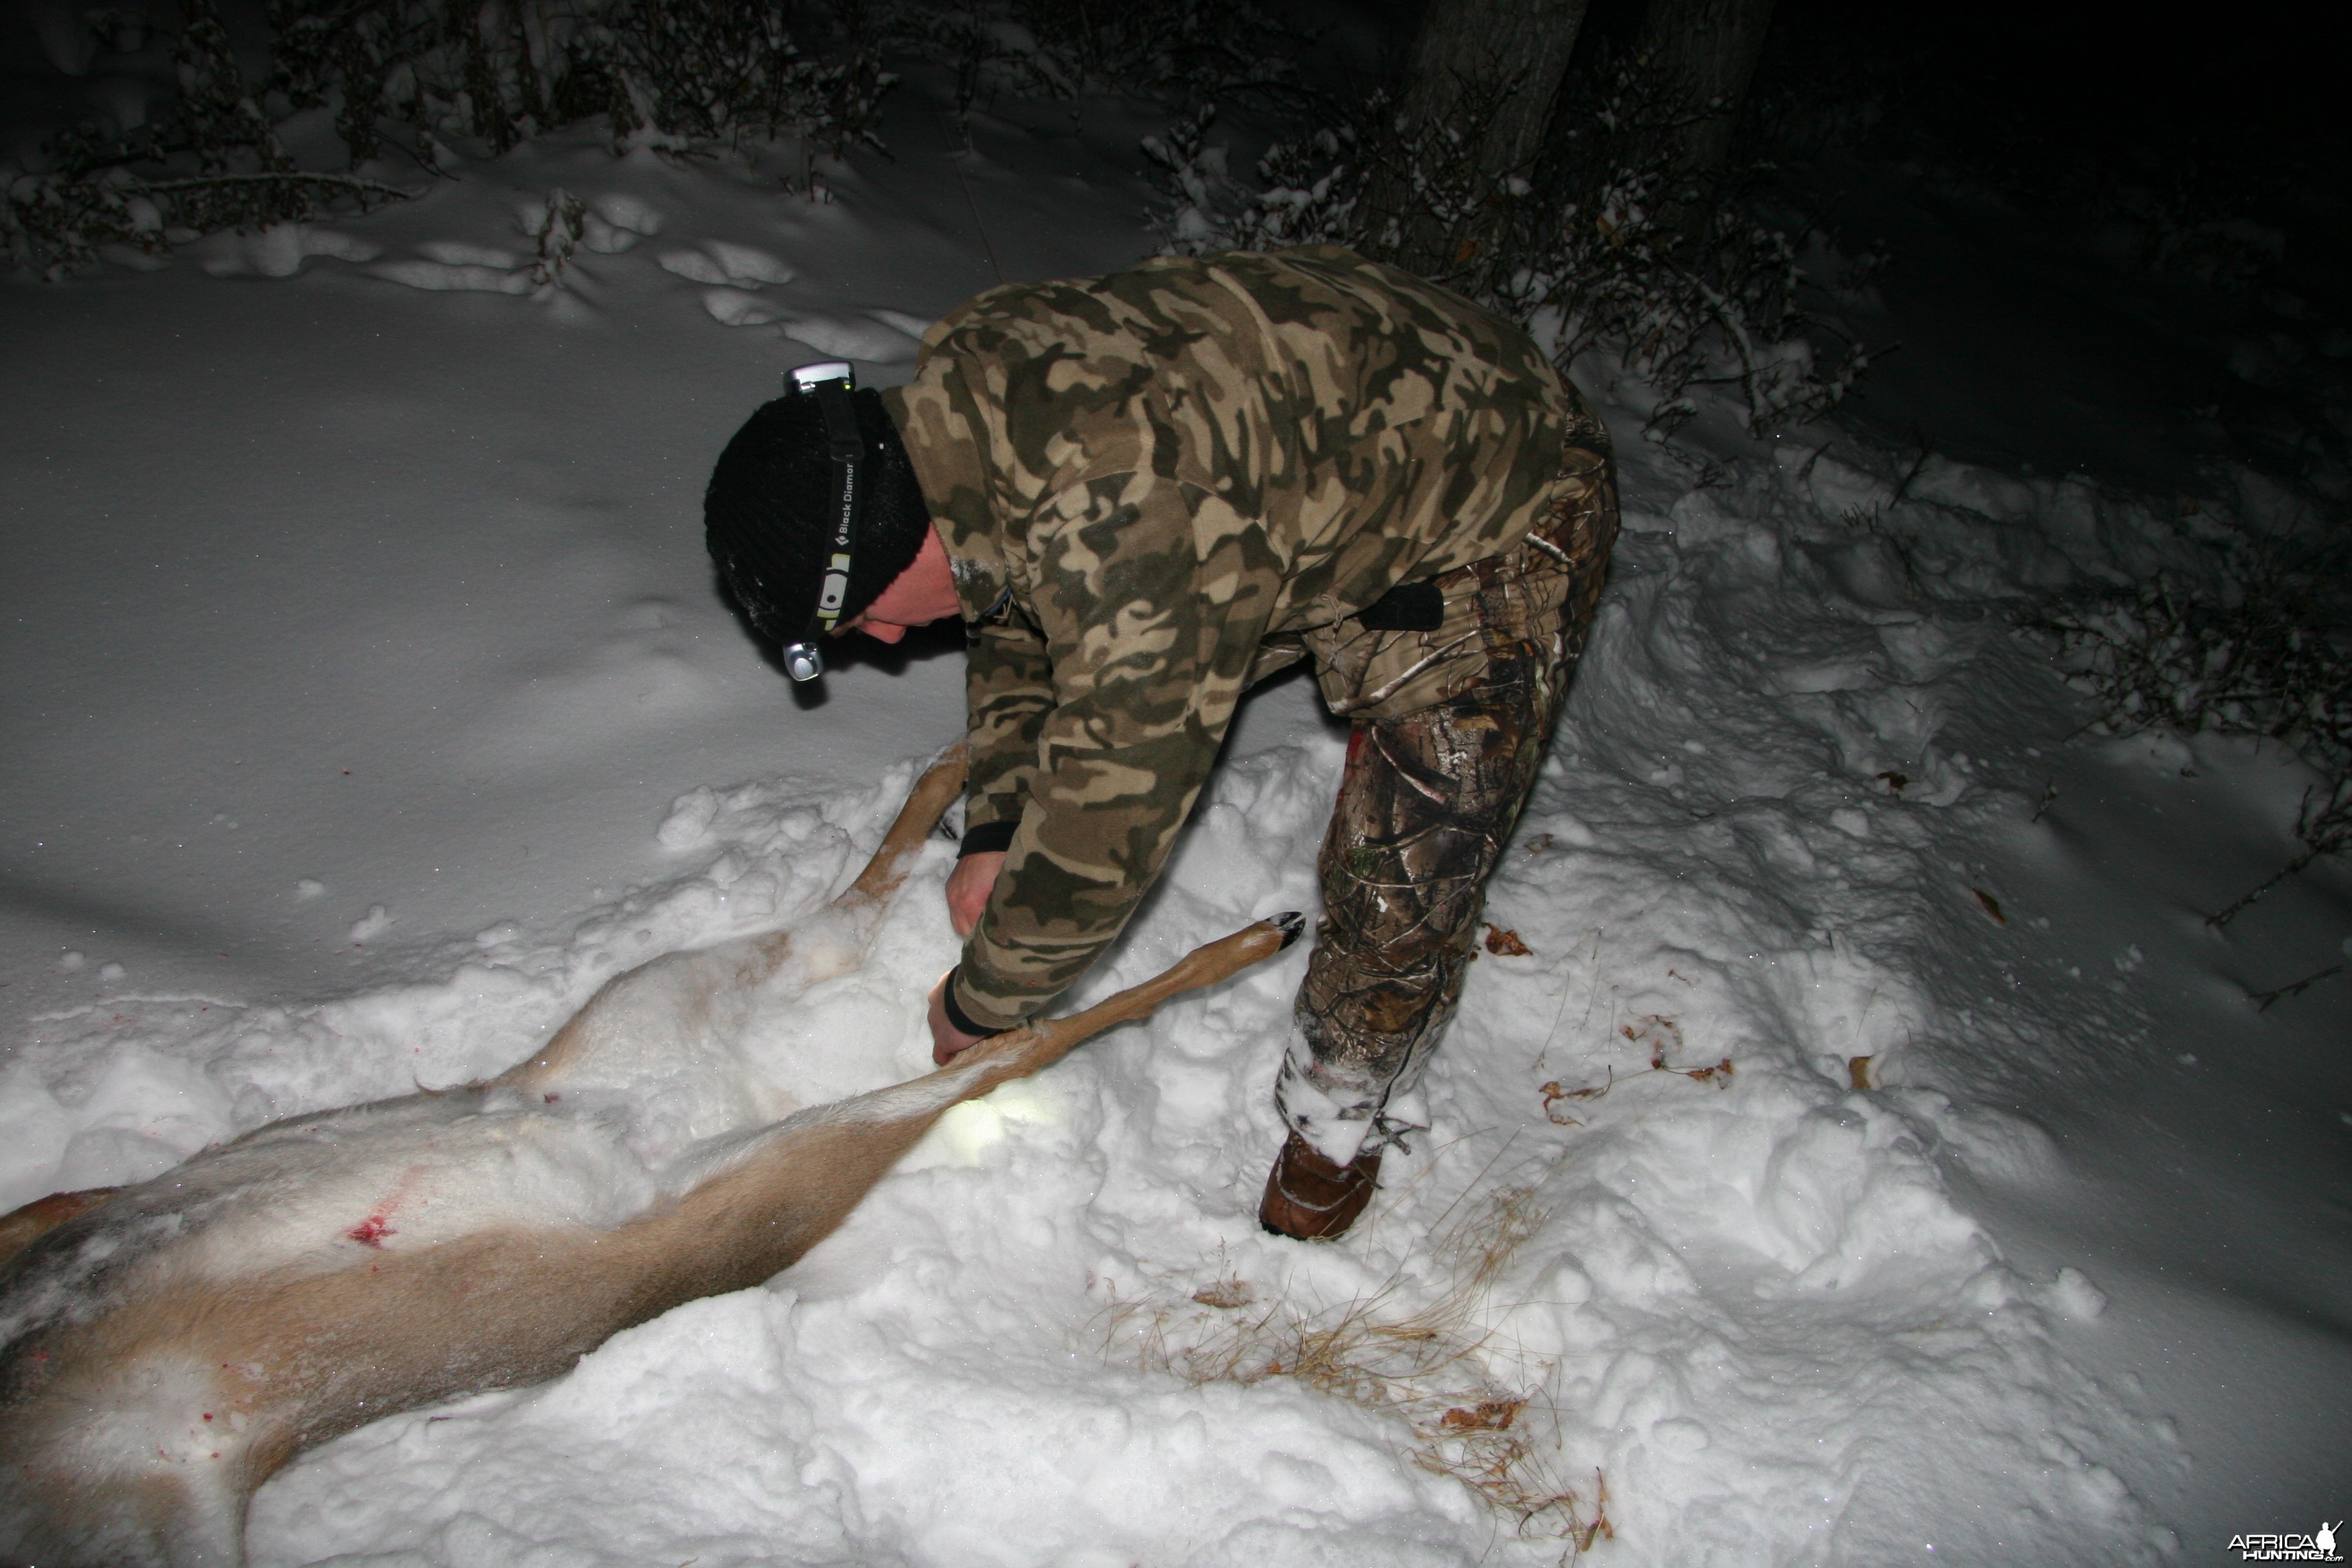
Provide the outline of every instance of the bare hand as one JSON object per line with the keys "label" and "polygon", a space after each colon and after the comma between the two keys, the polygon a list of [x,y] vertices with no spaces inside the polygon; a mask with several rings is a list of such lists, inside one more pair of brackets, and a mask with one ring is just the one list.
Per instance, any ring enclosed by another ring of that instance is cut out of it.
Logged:
{"label": "bare hand", "polygon": [[948,1019],[945,1009],[946,986],[954,972],[951,968],[933,987],[929,996],[929,1026],[934,1041],[933,1057],[935,1064],[944,1067],[961,1052],[987,1037],[969,1035],[956,1028]]}
{"label": "bare hand", "polygon": [[978,852],[961,858],[946,882],[946,899],[951,925],[957,936],[967,939],[977,926],[1007,857],[1003,852]]}

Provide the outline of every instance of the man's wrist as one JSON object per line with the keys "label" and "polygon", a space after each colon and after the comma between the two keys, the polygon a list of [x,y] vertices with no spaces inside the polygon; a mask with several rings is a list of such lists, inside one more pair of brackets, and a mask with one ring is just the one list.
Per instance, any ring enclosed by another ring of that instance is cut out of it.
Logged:
{"label": "man's wrist", "polygon": [[959,847],[959,858],[984,853],[1003,853],[1009,850],[1018,825],[1016,820],[1007,820],[982,824],[968,829],[963,836]]}
{"label": "man's wrist", "polygon": [[971,1019],[959,1004],[955,994],[955,985],[961,968],[958,966],[950,971],[942,985],[941,995],[943,1011],[950,1025],[964,1035],[982,1038],[1008,1032],[1003,1028],[986,1026]]}

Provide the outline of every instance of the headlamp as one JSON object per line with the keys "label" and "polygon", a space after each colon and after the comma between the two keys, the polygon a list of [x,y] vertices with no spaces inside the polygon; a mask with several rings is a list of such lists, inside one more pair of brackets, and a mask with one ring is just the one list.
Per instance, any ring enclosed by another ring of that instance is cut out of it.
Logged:
{"label": "headlamp", "polygon": [[833,479],[830,541],[814,614],[803,637],[782,649],[786,674],[797,683],[815,679],[825,671],[819,639],[836,630],[846,595],[863,495],[860,480],[863,448],[851,395],[854,388],[853,367],[846,362],[820,362],[793,368],[786,378],[787,389],[798,395],[816,397],[831,452]]}

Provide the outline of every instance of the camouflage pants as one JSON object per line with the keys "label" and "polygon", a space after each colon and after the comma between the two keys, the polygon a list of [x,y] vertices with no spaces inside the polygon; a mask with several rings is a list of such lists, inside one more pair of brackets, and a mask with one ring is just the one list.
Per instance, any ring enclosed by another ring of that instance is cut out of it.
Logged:
{"label": "camouflage pants", "polygon": [[1339,794],[1318,861],[1324,910],[1295,1010],[1301,1035],[1276,1080],[1276,1103],[1288,1125],[1338,1163],[1384,1148],[1426,1122],[1407,1102],[1457,1002],[1478,929],[1486,883],[1532,789],[1593,613],[1618,519],[1605,468],[1600,484],[1572,491],[1518,551],[1463,567],[1435,580],[1445,598],[1446,635],[1475,633],[1486,657],[1462,688],[1404,713],[1355,720]]}

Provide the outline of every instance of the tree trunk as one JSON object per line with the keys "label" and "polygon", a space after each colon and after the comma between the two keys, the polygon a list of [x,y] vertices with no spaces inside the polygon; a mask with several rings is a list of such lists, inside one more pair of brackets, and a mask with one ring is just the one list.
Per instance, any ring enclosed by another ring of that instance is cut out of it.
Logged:
{"label": "tree trunk", "polygon": [[[1635,46],[1636,56],[1645,55],[1665,103],[1672,106],[1674,122],[1630,151],[1636,163],[1673,171],[1678,183],[1703,191],[1730,161],[1739,116],[1754,78],[1771,18],[1774,0],[1648,0]],[[1696,203],[1667,212],[1666,220],[1694,243],[1703,243],[1715,205],[1703,196]]]}
{"label": "tree trunk", "polygon": [[[1427,0],[1394,105],[1405,146],[1419,151],[1419,158],[1388,157],[1371,179],[1367,200],[1376,218],[1394,225],[1396,264],[1440,280],[1461,272],[1486,242],[1514,179],[1528,174],[1539,151],[1558,86],[1570,60],[1589,0]],[[1443,189],[1436,212],[1429,199],[1433,178]]]}

